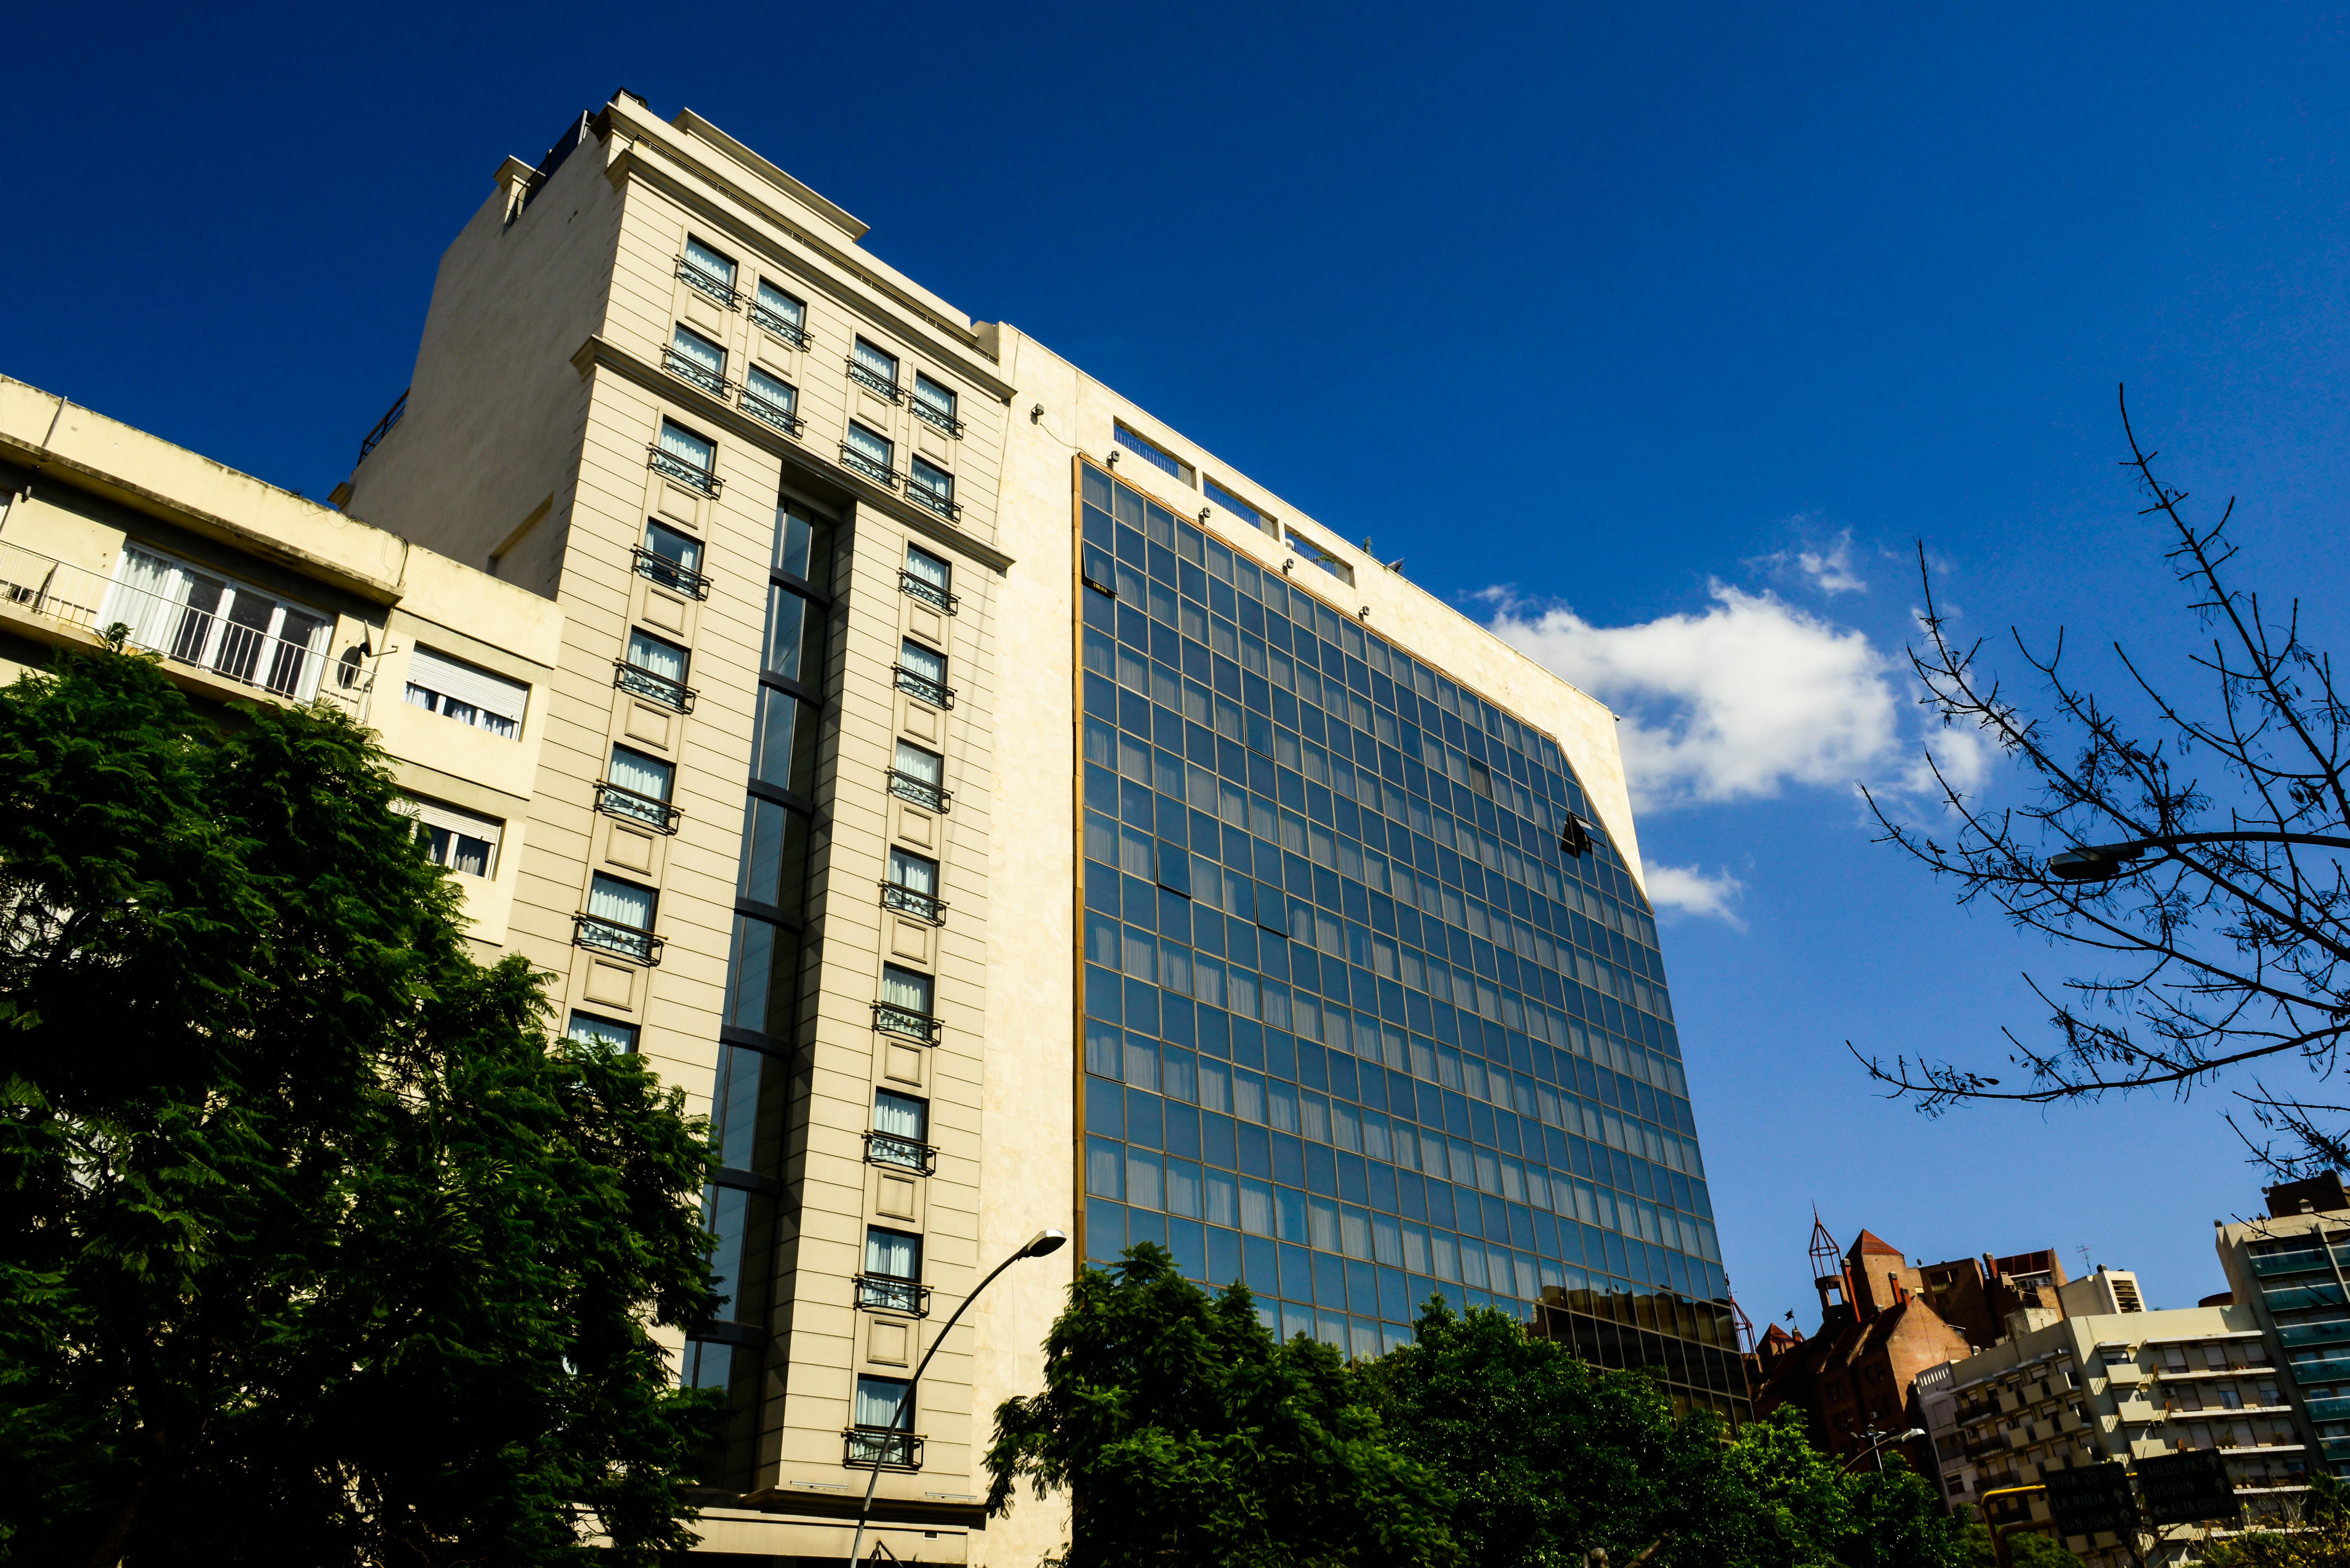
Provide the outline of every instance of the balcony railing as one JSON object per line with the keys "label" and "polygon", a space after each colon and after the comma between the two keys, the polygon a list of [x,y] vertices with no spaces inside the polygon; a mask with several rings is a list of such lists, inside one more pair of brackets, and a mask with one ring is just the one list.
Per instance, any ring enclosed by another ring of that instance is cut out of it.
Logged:
{"label": "balcony railing", "polygon": [[723,480],[712,472],[687,462],[656,446],[649,446],[649,466],[656,472],[703,494],[717,496],[723,489]]}
{"label": "balcony railing", "polygon": [[862,1309],[893,1312],[920,1317],[928,1315],[931,1288],[918,1282],[882,1275],[858,1274],[855,1280],[856,1305]]}
{"label": "balcony railing", "polygon": [[2262,1254],[2252,1254],[2248,1257],[2253,1272],[2261,1277],[2329,1269],[2327,1251],[2319,1248],[2304,1248]]}
{"label": "balcony railing", "polygon": [[918,576],[910,569],[901,568],[899,576],[902,592],[949,615],[956,615],[959,610],[959,597],[943,587]]}
{"label": "balcony railing", "polygon": [[2279,1327],[2279,1339],[2288,1348],[2335,1343],[2350,1342],[2350,1318],[2314,1324],[2302,1324]]}
{"label": "balcony railing", "polygon": [[575,913],[575,945],[627,957],[650,966],[659,966],[665,941],[650,932],[632,928],[585,912]]}
{"label": "balcony railing", "polygon": [[2350,1396],[2333,1396],[2312,1399],[2306,1401],[2306,1412],[2311,1420],[2323,1422],[2350,1419]]}
{"label": "balcony railing", "polygon": [[677,260],[676,275],[692,288],[730,310],[736,308],[743,296],[733,286],[703,271],[684,255]]}
{"label": "balcony railing", "polygon": [[880,884],[882,907],[910,915],[933,926],[942,925],[947,905],[939,898],[885,879]]}
{"label": "balcony railing", "polygon": [[935,1173],[937,1151],[934,1146],[901,1136],[869,1130],[864,1136],[867,1162],[927,1176]]}
{"label": "balcony railing", "polygon": [[800,436],[806,422],[791,410],[745,389],[737,400],[743,411],[760,421],[794,436]]}
{"label": "balcony railing", "polygon": [[898,689],[935,708],[948,710],[953,707],[953,691],[942,683],[901,666],[893,666]]}
{"label": "balcony railing", "polygon": [[2296,1383],[2305,1385],[2350,1380],[2350,1355],[2314,1361],[2292,1363],[2290,1369]]}
{"label": "balcony railing", "polygon": [[625,659],[614,659],[615,686],[681,713],[691,713],[697,695],[696,690],[671,679],[628,663]]}
{"label": "balcony railing", "polygon": [[689,595],[698,600],[707,600],[712,580],[706,576],[641,546],[634,548],[634,567],[638,575],[654,583]]}
{"label": "balcony railing", "polygon": [[889,776],[889,792],[899,798],[941,815],[945,814],[951,809],[951,793],[937,784],[892,768]]}
{"label": "balcony railing", "polygon": [[950,412],[932,404],[917,392],[909,407],[916,418],[957,439],[961,439],[964,423]]}
{"label": "balcony railing", "polygon": [[2272,1314],[2324,1306],[2338,1306],[2347,1304],[2343,1288],[2338,1282],[2325,1282],[2290,1286],[2280,1289],[2264,1288],[2262,1297]]}
{"label": "balcony railing", "polygon": [[903,392],[899,384],[866,366],[851,356],[847,361],[847,371],[852,380],[895,404],[903,400]]}
{"label": "balcony railing", "polygon": [[951,520],[959,519],[962,506],[946,493],[936,490],[924,483],[915,483],[907,484],[905,493],[911,499],[942,517]]}
{"label": "balcony railing", "polygon": [[677,806],[606,780],[597,782],[597,809],[607,815],[648,826],[661,834],[674,834],[682,815]]}
{"label": "balcony railing", "polygon": [[671,346],[665,346],[663,357],[664,369],[723,400],[731,399],[734,390],[734,383],[720,373],[711,370],[706,365]]}
{"label": "balcony railing", "polygon": [[873,1006],[874,1027],[879,1032],[918,1040],[927,1044],[935,1044],[941,1032],[941,1022],[932,1015],[889,1002],[875,1002]]}
{"label": "balcony railing", "polygon": [[109,621],[129,628],[128,645],[160,654],[167,660],[297,702],[317,696],[327,653],[192,607],[186,602],[111,581],[107,576],[0,541],[0,600],[39,618],[102,634]]}
{"label": "balcony railing", "polygon": [[922,1463],[923,1439],[921,1435],[871,1427],[852,1427],[844,1431],[844,1467],[908,1471],[920,1470]]}
{"label": "balcony railing", "polygon": [[850,444],[844,441],[840,447],[840,461],[843,465],[893,491],[899,486],[900,476],[893,468],[876,461]]}
{"label": "balcony railing", "polygon": [[364,461],[404,416],[405,407],[410,392],[405,389],[380,421],[363,440],[359,451],[359,460]]}
{"label": "balcony railing", "polygon": [[754,300],[750,306],[751,318],[755,325],[798,348],[806,350],[813,348],[812,338],[802,325],[795,323],[764,305]]}

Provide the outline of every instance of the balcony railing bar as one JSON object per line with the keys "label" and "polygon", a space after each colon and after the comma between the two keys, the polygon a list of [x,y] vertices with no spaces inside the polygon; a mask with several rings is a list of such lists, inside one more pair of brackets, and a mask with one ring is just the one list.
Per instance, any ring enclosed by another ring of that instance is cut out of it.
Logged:
{"label": "balcony railing bar", "polygon": [[681,810],[673,805],[606,780],[598,780],[596,786],[598,792],[597,809],[605,815],[647,826],[662,834],[674,834],[681,818]]}
{"label": "balcony railing bar", "polygon": [[959,596],[914,574],[911,570],[900,568],[900,584],[902,592],[949,615],[956,615],[959,610]]}
{"label": "balcony railing bar", "polygon": [[931,1288],[919,1282],[864,1272],[855,1278],[856,1305],[861,1309],[894,1312],[918,1317],[928,1316]]}
{"label": "balcony railing bar", "polygon": [[649,446],[649,467],[684,485],[713,497],[720,493],[724,482],[714,473],[686,462],[655,446]]}
{"label": "balcony railing bar", "polygon": [[953,708],[954,695],[951,688],[902,666],[894,666],[897,688],[937,709],[947,710]]}
{"label": "balcony railing bar", "polygon": [[736,384],[721,374],[710,370],[705,365],[671,346],[664,348],[664,368],[671,372],[723,400],[731,399]]}
{"label": "balcony railing bar", "polygon": [[813,348],[812,339],[803,326],[797,325],[764,306],[754,301],[750,306],[751,317],[754,324],[796,348],[806,350]]}
{"label": "balcony railing bar", "polygon": [[959,419],[931,403],[917,393],[909,406],[911,412],[918,418],[956,439],[962,439],[964,424]]}
{"label": "balcony railing bar", "polygon": [[941,1032],[941,1022],[934,1016],[888,1002],[875,1002],[873,1006],[874,1026],[879,1032],[935,1044]]}
{"label": "balcony railing bar", "polygon": [[880,375],[851,357],[846,362],[850,378],[866,388],[895,403],[903,402],[903,390],[899,384]]}
{"label": "balcony railing bar", "polygon": [[806,421],[791,410],[745,389],[739,396],[738,401],[742,410],[795,437],[801,434]]}
{"label": "balcony railing bar", "polygon": [[892,490],[899,488],[901,476],[892,468],[877,462],[848,443],[843,442],[840,448],[840,460],[843,465]]}
{"label": "balcony railing bar", "polygon": [[844,1467],[909,1471],[920,1470],[922,1463],[923,1439],[922,1435],[870,1427],[853,1427],[844,1430]]}
{"label": "balcony railing bar", "polygon": [[587,912],[575,913],[575,945],[631,958],[649,966],[659,966],[665,942],[652,933],[630,928]]}
{"label": "balcony railing bar", "polygon": [[882,907],[910,915],[933,926],[942,926],[947,905],[941,898],[884,879],[880,884]]}
{"label": "balcony railing bar", "polygon": [[877,1131],[868,1131],[864,1135],[867,1162],[911,1171],[924,1175],[934,1174],[938,1150],[935,1147],[917,1140]]}
{"label": "balcony railing bar", "polygon": [[410,394],[410,389],[404,389],[394,401],[385,414],[363,440],[359,451],[359,460],[364,461],[404,416],[405,405]]}
{"label": "balcony railing bar", "polygon": [[676,275],[692,288],[723,306],[730,311],[738,307],[742,296],[734,286],[702,270],[689,259],[681,255],[678,258]]}
{"label": "balcony railing bar", "polygon": [[949,495],[916,482],[906,486],[907,495],[938,514],[951,521],[959,519],[962,509],[961,504],[952,500]]}
{"label": "balcony railing bar", "polygon": [[707,600],[712,580],[705,575],[682,566],[641,545],[634,548],[634,564],[637,574],[658,585],[688,594],[698,600]]}
{"label": "balcony railing bar", "polygon": [[914,775],[892,768],[889,773],[889,791],[899,798],[942,815],[951,810],[951,792]]}
{"label": "balcony railing bar", "polygon": [[624,659],[614,659],[614,685],[683,713],[692,712],[697,694],[695,690],[673,680],[629,664]]}

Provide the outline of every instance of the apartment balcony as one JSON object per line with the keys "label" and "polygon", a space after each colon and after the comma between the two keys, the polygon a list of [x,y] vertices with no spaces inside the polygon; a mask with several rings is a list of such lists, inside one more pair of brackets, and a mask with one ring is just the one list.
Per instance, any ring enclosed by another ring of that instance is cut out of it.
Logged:
{"label": "apartment balcony", "polygon": [[629,958],[651,968],[660,965],[665,940],[647,931],[629,927],[585,912],[575,913],[575,945]]}
{"label": "apartment balcony", "polygon": [[813,340],[803,325],[795,322],[755,300],[750,304],[750,316],[754,324],[795,348],[805,350],[813,348]]}
{"label": "apartment balcony", "polygon": [[2247,1260],[2256,1276],[2265,1277],[2313,1271],[2328,1271],[2330,1267],[2326,1251],[2322,1248],[2311,1248],[2262,1254],[2247,1254]]}
{"label": "apartment balcony", "polygon": [[2307,1399],[2304,1407],[2309,1418],[2315,1421],[2350,1420],[2350,1396],[2334,1396],[2326,1397]]}
{"label": "apartment balcony", "polygon": [[869,1427],[852,1427],[844,1431],[844,1466],[847,1468],[902,1471],[919,1470],[922,1465],[923,1438],[918,1434]]}
{"label": "apartment balcony", "polygon": [[2350,1299],[2340,1283],[2331,1281],[2278,1288],[2264,1288],[2262,1294],[2264,1302],[2272,1314],[2306,1309],[2350,1304]]}
{"label": "apartment balcony", "polygon": [[951,521],[959,519],[962,507],[948,493],[918,482],[907,485],[905,491],[907,497],[943,518]]}
{"label": "apartment balcony", "polygon": [[743,296],[733,285],[702,270],[685,256],[679,256],[676,265],[676,276],[696,291],[731,311],[738,307]]}
{"label": "apartment balcony", "polygon": [[875,1002],[873,1006],[874,1027],[879,1032],[935,1044],[942,1032],[942,1023],[937,1017],[889,1002]]}
{"label": "apartment balcony", "polygon": [[901,666],[893,666],[896,688],[931,706],[942,710],[951,709],[954,704],[954,694],[951,689],[934,680]]}
{"label": "apartment balcony", "polygon": [[894,1134],[869,1131],[864,1135],[865,1158],[868,1163],[926,1176],[935,1173],[938,1152],[934,1146]]}
{"label": "apartment balcony", "polygon": [[723,400],[731,400],[735,390],[735,383],[701,361],[681,351],[671,345],[663,349],[663,369]]}
{"label": "apartment balcony", "polygon": [[806,421],[791,410],[745,389],[739,396],[738,405],[743,412],[787,434],[796,437],[802,435]]}
{"label": "apartment balcony", "polygon": [[715,497],[722,492],[723,481],[714,473],[688,462],[655,446],[649,445],[649,467],[680,484],[701,493]]}
{"label": "apartment balcony", "polygon": [[918,1282],[867,1273],[855,1277],[855,1305],[861,1309],[889,1312],[921,1317],[928,1315],[931,1288]]}
{"label": "apartment balcony", "polygon": [[851,444],[843,441],[839,448],[839,460],[842,465],[884,487],[893,491],[899,487],[901,477],[893,468],[868,456]]}
{"label": "apartment balcony", "polygon": [[711,587],[711,577],[641,546],[633,549],[633,564],[636,574],[658,585],[689,596],[698,600],[707,600]]}
{"label": "apartment balcony", "polygon": [[2290,1369],[2296,1383],[2306,1385],[2350,1380],[2350,1356],[2338,1356],[2315,1361],[2293,1363]]}
{"label": "apartment balcony", "polygon": [[691,713],[698,696],[696,690],[672,679],[629,663],[626,659],[614,659],[615,687],[681,713]]}
{"label": "apartment balcony", "polygon": [[846,361],[849,378],[860,386],[894,404],[904,401],[903,390],[899,384],[850,357]]}
{"label": "apartment balcony", "polygon": [[951,809],[951,793],[937,784],[892,768],[889,775],[889,793],[926,810],[943,815]]}
{"label": "apartment balcony", "polygon": [[918,392],[909,408],[915,417],[955,439],[962,439],[964,424],[950,412],[930,402]]}
{"label": "apartment balcony", "polygon": [[886,880],[879,884],[881,907],[910,916],[934,927],[942,926],[947,906],[944,901],[931,895]]}
{"label": "apartment balcony", "polygon": [[948,590],[916,575],[910,570],[900,568],[899,578],[901,592],[950,616],[956,615],[959,610],[959,597]]}
{"label": "apartment balcony", "polygon": [[2312,1324],[2303,1324],[2281,1326],[2278,1332],[2280,1342],[2286,1347],[2299,1347],[2322,1345],[2350,1343],[2350,1318]]}
{"label": "apartment balcony", "polygon": [[678,806],[603,779],[597,782],[596,809],[600,813],[665,835],[675,834],[682,814]]}

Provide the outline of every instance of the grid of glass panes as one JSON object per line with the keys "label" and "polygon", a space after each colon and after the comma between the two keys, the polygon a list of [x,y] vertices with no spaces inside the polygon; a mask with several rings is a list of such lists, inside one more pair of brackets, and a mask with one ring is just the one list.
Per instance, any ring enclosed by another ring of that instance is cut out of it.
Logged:
{"label": "grid of glass panes", "polygon": [[1569,861],[1557,847],[1565,812],[1591,813],[1555,742],[1099,470],[1084,467],[1080,535],[1114,562],[1115,593],[1082,590],[1086,1238],[1096,1261],[1145,1240],[1169,1246],[1185,1272],[1211,1284],[1243,1279],[1279,1333],[1310,1333],[1357,1355],[1399,1344],[1430,1293],[1527,1314],[1552,1286],[1550,1323],[1595,1361],[1659,1366],[1681,1398],[1738,1413],[1744,1404],[1727,1297],[1652,919],[1611,847]]}

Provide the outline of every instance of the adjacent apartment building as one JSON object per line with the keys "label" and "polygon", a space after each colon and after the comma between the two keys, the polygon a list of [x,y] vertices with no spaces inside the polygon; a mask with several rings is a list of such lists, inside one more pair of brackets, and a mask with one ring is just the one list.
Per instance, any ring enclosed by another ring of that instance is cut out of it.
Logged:
{"label": "adjacent apartment building", "polygon": [[[0,382],[0,658],[23,665],[117,620],[205,697],[344,703],[383,734],[435,854],[466,877],[476,940],[538,965],[569,1031],[643,1054],[712,1116],[724,1165],[706,1199],[728,1305],[678,1345],[681,1376],[726,1392],[731,1428],[709,1470],[703,1550],[767,1559],[838,1555],[868,1479],[885,1547],[904,1561],[1032,1563],[1066,1536],[1066,1513],[1031,1501],[987,1521],[980,1462],[996,1403],[1040,1386],[1043,1341],[1076,1264],[1154,1241],[1202,1282],[1246,1282],[1274,1325],[1368,1355],[1399,1343],[1430,1293],[1530,1314],[1603,1364],[1658,1367],[1679,1401],[1743,1416],[1746,1395],[1673,1016],[1609,712],[1302,511],[1009,326],[979,321],[872,255],[853,216],[690,110],[666,121],[627,93],[580,117],[536,164],[509,158],[441,262],[411,385],[326,508],[27,389]],[[987,1271],[1047,1226],[1081,1244],[1005,1273],[948,1337],[901,1422],[890,1417],[939,1325]]]}

